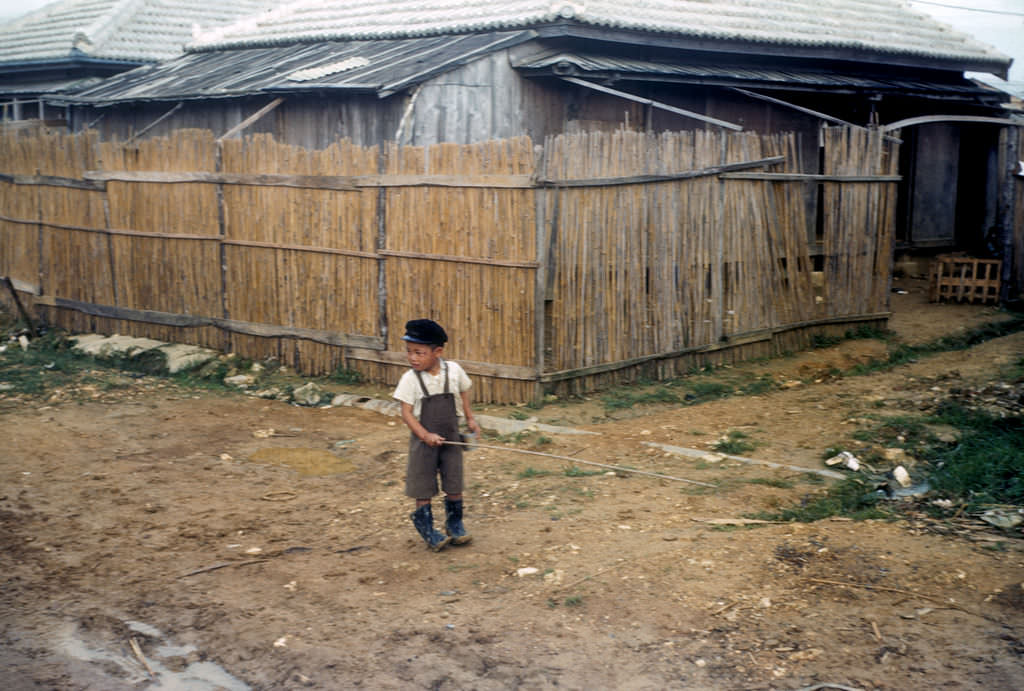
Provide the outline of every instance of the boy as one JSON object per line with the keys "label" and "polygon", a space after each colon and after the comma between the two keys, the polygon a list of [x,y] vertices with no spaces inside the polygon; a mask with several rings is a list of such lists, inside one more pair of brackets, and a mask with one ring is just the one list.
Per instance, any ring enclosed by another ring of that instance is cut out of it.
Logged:
{"label": "boy", "polygon": [[[468,391],[472,384],[464,370],[457,363],[441,359],[447,336],[440,324],[428,319],[417,319],[406,322],[406,350],[411,369],[403,374],[393,395],[401,404],[403,420],[411,432],[406,479],[406,494],[415,500],[416,509],[409,517],[429,548],[438,552],[450,543],[464,544],[472,540],[462,524],[463,502],[463,451],[461,446],[444,444],[445,440],[460,441],[459,422],[463,417],[471,433],[479,433],[479,427],[470,408]],[[431,505],[431,498],[438,493],[436,477],[439,473],[445,495],[446,535],[434,529]]]}

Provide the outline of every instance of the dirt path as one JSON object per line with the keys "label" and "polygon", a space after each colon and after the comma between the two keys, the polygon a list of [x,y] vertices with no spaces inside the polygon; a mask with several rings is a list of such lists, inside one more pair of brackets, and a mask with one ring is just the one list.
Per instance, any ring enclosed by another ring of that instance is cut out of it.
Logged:
{"label": "dirt path", "polygon": [[[789,504],[817,488],[803,475],[737,464],[693,462],[643,445],[648,441],[700,448],[736,428],[760,444],[751,456],[819,468],[824,447],[849,439],[860,418],[879,412],[914,411],[950,387],[988,381],[1024,355],[1021,333],[877,374],[815,381],[814,374],[878,356],[878,341],[858,341],[753,366],[808,383],[765,395],[729,398],[697,406],[637,408],[625,419],[582,425],[599,435],[554,437],[537,450],[626,465],[722,485],[719,491],[636,476],[563,474],[564,463],[501,451],[477,450],[468,457],[467,523],[475,536],[471,545],[431,554],[413,533],[401,489],[406,433],[394,419],[357,409],[307,409],[235,395],[196,393],[142,378],[90,399],[47,405],[45,400],[0,407],[5,449],[0,456],[2,603],[0,658],[8,689],[133,689],[452,688],[795,689],[829,681],[862,689],[1012,689],[1024,679],[1024,555],[1020,539],[942,536],[915,523],[835,520],[738,528],[701,522]],[[920,337],[998,318],[990,309],[922,305],[919,294],[897,297],[894,326]],[[538,411],[541,419],[591,421],[600,407],[597,401]]]}

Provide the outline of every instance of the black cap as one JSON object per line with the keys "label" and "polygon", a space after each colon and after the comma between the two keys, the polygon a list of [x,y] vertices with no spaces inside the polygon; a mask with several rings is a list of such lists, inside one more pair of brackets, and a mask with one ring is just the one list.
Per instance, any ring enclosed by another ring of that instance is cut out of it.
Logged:
{"label": "black cap", "polygon": [[435,346],[441,346],[445,344],[448,339],[444,330],[440,325],[433,321],[428,319],[415,319],[407,322],[405,326],[406,334],[402,337],[404,341]]}

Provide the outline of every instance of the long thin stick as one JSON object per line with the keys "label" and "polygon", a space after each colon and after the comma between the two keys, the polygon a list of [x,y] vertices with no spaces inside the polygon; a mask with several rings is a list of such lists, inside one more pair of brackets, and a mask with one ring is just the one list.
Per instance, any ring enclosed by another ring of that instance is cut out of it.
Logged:
{"label": "long thin stick", "polygon": [[839,586],[845,586],[901,594],[932,601],[949,608],[955,609],[999,624],[1011,628],[1005,622],[980,612],[975,611],[947,601],[939,597],[897,588],[852,582],[847,582],[816,578],[806,578],[811,582]]}
{"label": "long thin stick", "polygon": [[12,281],[9,277],[3,277],[3,281],[7,287],[19,312],[26,324],[33,338],[39,335],[33,320],[23,305],[17,293]]}
{"label": "long thin stick", "polygon": [[156,675],[149,663],[143,654],[140,645],[135,637],[130,637],[130,645],[134,653],[138,659],[144,666],[151,678],[156,678]]}
{"label": "long thin stick", "polygon": [[645,471],[580,459],[575,457],[564,456],[512,448],[474,444],[446,440],[444,444],[463,446],[500,451],[510,451],[518,453],[538,456],[569,461],[575,463],[585,464],[622,472],[643,475],[663,479],[682,482],[712,488],[718,488],[714,484],[690,480],[683,478]]}

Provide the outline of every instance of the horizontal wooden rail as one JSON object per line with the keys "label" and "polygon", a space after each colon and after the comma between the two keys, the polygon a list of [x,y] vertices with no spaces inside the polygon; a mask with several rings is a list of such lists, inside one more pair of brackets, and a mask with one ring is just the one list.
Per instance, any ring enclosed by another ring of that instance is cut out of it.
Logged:
{"label": "horizontal wooden rail", "polygon": [[[471,361],[458,358],[458,362],[469,374],[506,379],[535,382],[538,378],[538,371],[534,368],[523,366],[496,364]],[[352,348],[345,355],[349,358],[364,361],[397,366],[408,367],[407,355],[403,352],[391,351],[371,351]]]}
{"label": "horizontal wooden rail", "polygon": [[793,181],[800,182],[827,182],[846,183],[899,182],[903,176],[895,175],[835,175],[788,173],[724,173],[718,177],[728,180],[757,180],[781,182]]}
{"label": "horizontal wooden rail", "polygon": [[107,171],[94,170],[84,172],[84,180],[104,183],[109,182],[169,184],[191,183],[220,184],[250,186],[285,187],[342,191],[355,191],[385,187],[417,187],[422,186],[443,187],[528,189],[536,186],[531,175],[471,175],[463,176],[441,175],[373,175],[351,176],[279,174],[252,174],[220,172]]}
{"label": "horizontal wooden rail", "polygon": [[65,309],[70,309],[94,316],[157,324],[167,326],[191,328],[213,326],[223,330],[246,335],[275,338],[280,337],[299,338],[329,345],[360,348],[370,350],[383,350],[385,346],[383,339],[371,336],[344,334],[331,331],[288,326],[266,324],[236,320],[165,312],[96,304],[48,295],[35,298],[35,304]]}
{"label": "horizontal wooden rail", "polygon": [[109,229],[58,223],[45,220],[16,218],[0,215],[0,221],[26,225],[39,225],[49,228],[122,236],[164,239],[196,240],[203,241],[220,241],[224,238],[214,235],[201,235],[166,233],[151,231],[143,231],[123,229]]}
{"label": "horizontal wooden rail", "polygon": [[87,190],[92,191],[104,191],[105,187],[102,182],[65,177],[41,175],[28,175],[6,174],[0,173],[0,182],[4,182],[21,185],[52,186]]}
{"label": "horizontal wooden rail", "polygon": [[461,263],[470,263],[505,267],[534,269],[539,267],[539,263],[532,261],[519,261],[449,255],[432,254],[390,250],[379,250],[379,256],[390,257]]}
{"label": "horizontal wooden rail", "polygon": [[722,343],[706,344],[673,351],[658,353],[587,367],[540,374],[541,383],[549,383],[610,372],[619,370],[653,361],[669,359],[682,356],[727,350],[740,346],[770,341],[774,335],[803,328],[853,322],[873,321],[887,319],[891,316],[891,312],[831,317],[789,324],[742,334],[727,335],[728,340]]}
{"label": "horizontal wooden rail", "polygon": [[741,170],[779,164],[785,161],[785,156],[773,156],[760,159],[673,173],[601,178],[573,179],[557,179],[547,178],[538,180],[538,184],[547,187],[563,187],[567,188],[643,184],[666,182],[719,175],[731,171]]}
{"label": "horizontal wooden rail", "polygon": [[302,245],[296,245],[224,238],[217,238],[222,240],[223,245],[281,250],[350,256],[371,259],[379,259],[380,255],[374,252]]}

